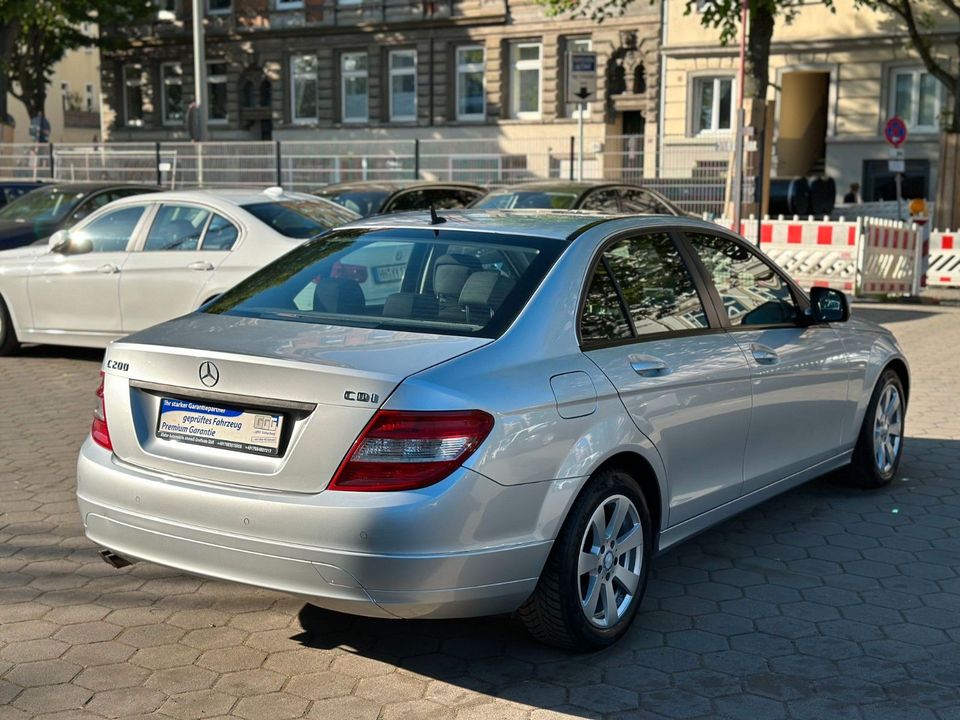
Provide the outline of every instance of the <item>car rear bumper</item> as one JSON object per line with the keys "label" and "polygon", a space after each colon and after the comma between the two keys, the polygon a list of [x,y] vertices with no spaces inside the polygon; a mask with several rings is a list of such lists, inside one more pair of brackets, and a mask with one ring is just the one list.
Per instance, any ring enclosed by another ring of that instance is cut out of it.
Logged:
{"label": "car rear bumper", "polygon": [[[538,523],[545,507],[554,508],[557,495],[572,492],[567,483],[546,483],[535,493],[528,487],[506,488],[464,468],[426,493],[354,493],[334,492],[296,496],[195,483],[129,466],[88,439],[83,445],[78,462],[78,500],[87,535],[95,543],[129,559],[146,560],[199,575],[249,584],[304,596],[321,607],[355,614],[383,617],[464,617],[514,611],[533,590],[552,544],[553,532],[538,538],[537,527],[554,527],[556,522]],[[529,526],[525,536],[511,520],[477,518],[503,506],[537,504],[525,513]],[[440,535],[423,530],[431,516],[461,514],[458,524],[435,523]],[[327,530],[336,526],[344,541],[337,548]],[[311,526],[317,529],[317,544],[304,542]],[[502,537],[486,536],[499,527]],[[409,517],[405,532],[402,517]]]}

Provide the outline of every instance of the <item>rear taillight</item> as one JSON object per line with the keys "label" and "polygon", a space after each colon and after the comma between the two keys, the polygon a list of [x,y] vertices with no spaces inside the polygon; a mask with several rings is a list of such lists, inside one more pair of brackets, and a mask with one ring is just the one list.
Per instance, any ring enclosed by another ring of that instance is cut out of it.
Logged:
{"label": "rear taillight", "polygon": [[486,438],[495,423],[492,416],[479,410],[461,411],[404,411],[382,410],[377,412],[353,445],[331,482],[330,489],[349,491],[391,491],[421,488],[439,482],[464,462]]}
{"label": "rear taillight", "polygon": [[91,437],[97,444],[109,450],[113,449],[109,433],[105,411],[104,398],[104,382],[105,374],[101,370],[99,378],[99,382],[95,393],[96,399],[93,414],[93,420],[91,428]]}

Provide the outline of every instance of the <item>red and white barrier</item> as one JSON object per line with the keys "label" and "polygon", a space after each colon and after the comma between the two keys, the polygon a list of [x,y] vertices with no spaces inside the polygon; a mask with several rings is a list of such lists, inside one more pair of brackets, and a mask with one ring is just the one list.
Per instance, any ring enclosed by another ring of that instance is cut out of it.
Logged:
{"label": "red and white barrier", "polygon": [[864,241],[861,266],[860,289],[863,294],[879,294],[884,293],[911,294],[917,290],[914,286],[914,280],[917,275],[918,265],[918,231],[916,227],[901,222],[886,220],[868,219],[865,223]]}
{"label": "red and white barrier", "polygon": [[955,232],[934,230],[930,233],[929,242],[929,248],[926,254],[925,285],[933,287],[960,287],[960,231]]}

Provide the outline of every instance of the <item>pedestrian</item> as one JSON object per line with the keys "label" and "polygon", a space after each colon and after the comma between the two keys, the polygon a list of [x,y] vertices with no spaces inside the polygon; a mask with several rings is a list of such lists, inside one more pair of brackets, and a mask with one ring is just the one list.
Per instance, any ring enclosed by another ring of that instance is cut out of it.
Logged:
{"label": "pedestrian", "polygon": [[860,187],[859,183],[850,183],[848,192],[844,196],[843,200],[844,204],[858,204],[860,201],[859,193]]}

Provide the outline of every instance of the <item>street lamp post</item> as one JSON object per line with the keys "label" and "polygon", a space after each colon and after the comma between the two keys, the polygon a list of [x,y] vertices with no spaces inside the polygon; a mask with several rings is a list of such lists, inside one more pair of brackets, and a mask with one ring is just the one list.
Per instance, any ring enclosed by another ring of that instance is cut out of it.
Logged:
{"label": "street lamp post", "polygon": [[205,39],[203,22],[205,0],[192,0],[193,42],[194,66],[194,97],[197,110],[197,138],[200,142],[207,140],[208,134],[207,89],[205,53]]}

